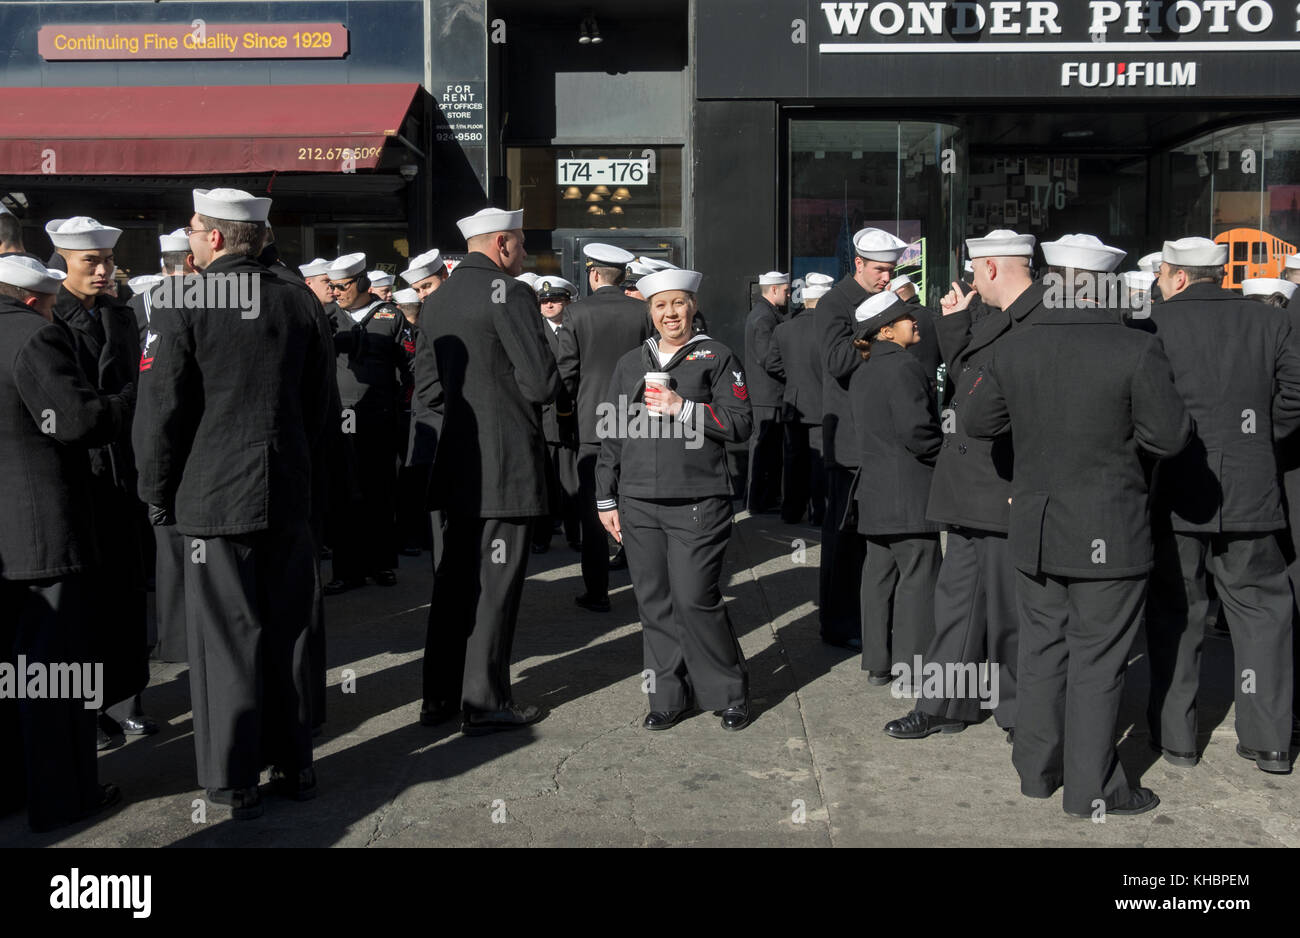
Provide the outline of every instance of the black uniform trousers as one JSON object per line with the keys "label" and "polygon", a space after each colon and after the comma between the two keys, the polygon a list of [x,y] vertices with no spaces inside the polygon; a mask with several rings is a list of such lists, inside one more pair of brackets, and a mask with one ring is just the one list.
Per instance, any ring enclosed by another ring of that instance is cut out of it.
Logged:
{"label": "black uniform trousers", "polygon": [[731,531],[733,515],[730,500],[722,495],[697,499],[645,500],[622,496],[619,501],[620,523],[642,626],[645,669],[654,671],[654,684],[649,695],[651,711],[682,710],[693,696],[695,704],[703,710],[722,710],[747,704],[748,673],[721,591],[722,566]]}
{"label": "black uniform trousers", "polygon": [[1198,752],[1196,703],[1207,605],[1206,579],[1212,576],[1234,647],[1235,673],[1233,678],[1237,737],[1244,747],[1266,751],[1288,751],[1292,720],[1293,660],[1292,594],[1284,560],[1274,533],[1205,535],[1166,532],[1157,536],[1147,631],[1152,676],[1148,715],[1153,742],[1167,749],[1182,752]]}
{"label": "black uniform trousers", "polygon": [[157,625],[158,642],[156,654],[159,660],[166,662],[187,662],[184,572],[188,561],[187,540],[172,524],[153,527],[153,536],[155,543],[155,610]]}
{"label": "black uniform trousers", "polygon": [[1095,580],[1029,574],[1016,570],[1016,589],[1022,612],[1019,648],[1019,708],[1012,758],[1020,777],[1022,794],[1046,799],[1064,784],[1063,807],[1068,813],[1091,815],[1103,800],[1107,809],[1126,803],[1132,793],[1115,747],[1115,732],[1128,656],[1145,609],[1147,577]]}
{"label": "black uniform trousers", "polygon": [[862,628],[859,594],[866,551],[866,540],[855,529],[839,530],[851,498],[853,469],[840,466],[827,466],[826,471],[827,503],[822,525],[822,538],[819,572],[819,613],[821,637],[827,642],[842,643],[851,639],[860,639]]}
{"label": "black uniform trousers", "polygon": [[550,514],[537,519],[534,528],[534,544],[538,546],[549,545],[557,523],[561,526],[567,542],[578,543],[581,539],[581,525],[578,482],[576,462],[577,454],[571,447],[562,444],[547,442],[545,469]]}
{"label": "black uniform trousers", "polygon": [[350,435],[354,450],[360,500],[351,500],[341,507],[339,523],[331,532],[334,579],[357,580],[384,570],[394,570],[398,567],[395,522],[397,483],[396,414],[391,410],[359,407],[355,408],[355,433]]}
{"label": "black uniform trousers", "polygon": [[[1006,730],[1017,725],[1018,638],[1020,622],[1014,566],[1010,559],[1006,534],[953,528],[948,531],[947,544],[935,586],[935,634],[923,661],[946,666],[987,662],[998,667],[998,702],[992,713],[998,725]],[[982,720],[981,701],[976,694],[965,698],[920,698],[916,709],[929,714],[972,723]]]}
{"label": "black uniform trousers", "polygon": [[783,431],[780,419],[782,407],[753,404],[752,408],[753,416],[753,430],[749,439],[749,469],[746,493],[747,506],[751,513],[770,511],[778,507],[782,487]]}
{"label": "black uniform trousers", "polygon": [[112,708],[118,718],[139,715],[134,699],[148,686],[150,647],[148,636],[147,597],[138,519],[139,500],[98,478],[94,487],[96,532],[100,545],[100,562],[84,575],[85,601],[96,620],[91,635],[93,661],[104,663],[104,710]]}
{"label": "black uniform trousers", "polygon": [[[31,827],[46,830],[72,821],[100,802],[95,745],[96,711],[85,699],[18,699],[8,696],[0,698],[0,750],[5,754],[0,766],[0,817],[26,803]],[[71,664],[92,661],[90,633],[84,603],[84,583],[78,575],[54,579],[34,581],[0,581],[0,660],[16,668],[19,654],[25,657],[27,664]]]}
{"label": "black uniform trousers", "polygon": [[[934,636],[934,592],[941,561],[939,538],[936,533],[885,537],[866,536],[867,551],[862,573],[860,595],[863,652],[861,669],[871,671],[891,671],[895,662],[904,663],[909,671],[913,669],[916,656],[924,656]],[[917,674],[914,681],[919,684],[921,675]]]}
{"label": "black uniform trousers", "polygon": [[533,518],[483,518],[447,513],[443,557],[436,573],[427,630],[423,672],[425,707],[432,709],[461,706],[467,711],[497,711],[511,704],[510,659],[530,549]]}
{"label": "black uniform trousers", "polygon": [[314,540],[306,522],[239,536],[187,537],[186,602],[192,710],[199,786],[210,789],[256,787],[261,768],[272,764],[291,776],[312,764],[311,662],[309,633],[314,615],[319,576]]}
{"label": "black uniform trousers", "polygon": [[782,482],[781,517],[784,523],[794,524],[799,522],[807,511],[809,523],[818,526],[822,524],[826,508],[826,473],[822,459],[822,428],[820,424],[808,424],[791,421],[784,423],[784,459]]}
{"label": "black uniform trousers", "polygon": [[600,451],[600,444],[581,443],[577,455],[577,471],[579,487],[580,514],[582,525],[582,544],[581,567],[587,596],[594,599],[607,598],[609,579],[609,554],[606,531],[600,521],[596,501],[595,470]]}

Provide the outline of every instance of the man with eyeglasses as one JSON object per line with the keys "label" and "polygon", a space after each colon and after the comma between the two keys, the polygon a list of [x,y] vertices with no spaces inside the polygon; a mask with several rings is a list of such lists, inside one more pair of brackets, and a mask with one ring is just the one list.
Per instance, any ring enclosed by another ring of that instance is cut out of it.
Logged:
{"label": "man with eyeglasses", "polygon": [[[105,750],[119,734],[144,735],[158,732],[157,724],[144,714],[139,696],[149,682],[147,607],[142,541],[144,508],[136,496],[136,474],[129,419],[111,442],[89,450],[100,562],[92,571],[88,584],[96,621],[94,631],[96,662],[104,662],[105,706],[101,712],[98,746]],[[116,395],[135,382],[142,349],[135,313],[118,299],[113,251],[122,231],[85,216],[51,220],[44,228],[68,273],[55,299],[54,317],[69,328],[83,374],[100,395]]]}
{"label": "man with eyeglasses", "polygon": [[363,252],[341,256],[328,268],[329,284],[337,306],[333,316],[336,369],[342,409],[340,418],[345,436],[352,444],[358,493],[334,510],[329,538],[333,553],[333,580],[324,587],[326,595],[335,595],[364,585],[367,575],[382,587],[396,584],[397,552],[395,522],[396,505],[398,408],[403,380],[410,367],[411,356],[403,346],[403,316],[397,306],[372,294]]}

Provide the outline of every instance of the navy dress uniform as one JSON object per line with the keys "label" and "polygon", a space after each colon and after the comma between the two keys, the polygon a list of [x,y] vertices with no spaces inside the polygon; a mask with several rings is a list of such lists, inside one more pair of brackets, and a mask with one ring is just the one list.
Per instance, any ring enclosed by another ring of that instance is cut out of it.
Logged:
{"label": "navy dress uniform", "polygon": [[[190,680],[198,779],[211,800],[232,806],[237,819],[260,815],[259,771],[270,763],[274,789],[300,799],[315,792],[311,744],[311,662],[309,637],[318,586],[316,547],[311,533],[313,457],[329,414],[330,351],[321,330],[317,303],[302,286],[280,280],[250,254],[231,254],[214,236],[212,222],[264,224],[271,200],[226,188],[194,191],[196,226],[191,237],[205,297],[159,309],[152,326],[159,339],[141,362],[140,400],[133,435],[140,466],[139,490],[156,522],[173,521],[189,542],[185,578]],[[236,300],[228,286],[241,283]],[[225,276],[225,290],[213,280]]]}
{"label": "navy dress uniform", "polygon": [[1130,785],[1113,743],[1129,651],[1143,615],[1152,551],[1146,458],[1167,459],[1187,446],[1192,424],[1174,385],[1172,369],[1157,339],[1121,326],[1112,309],[1053,309],[1000,341],[966,394],[964,426],[971,436],[988,440],[1010,431],[1015,445],[1009,537],[1022,613],[1017,694],[1019,699],[1013,758],[1025,796],[1045,799],[1063,786],[1063,809],[1071,815],[1088,818],[1143,813],[1160,803],[1151,790]]}
{"label": "navy dress uniform", "polygon": [[[557,526],[562,529],[569,544],[581,546],[581,512],[577,466],[578,431],[573,398],[562,385],[555,401],[542,407],[543,433],[547,446],[546,474],[550,516],[538,521],[533,548],[536,553],[548,549],[553,532]],[[547,275],[539,277],[533,284],[539,303],[568,303],[577,292],[576,287],[566,279]],[[549,348],[558,361],[561,348],[559,334],[564,328],[563,314],[547,320],[544,332]]]}
{"label": "navy dress uniform", "polygon": [[402,327],[405,320],[396,305],[368,292],[365,254],[356,253],[339,257],[328,270],[332,283],[347,283],[348,296],[355,290],[355,299],[345,307],[341,301],[333,312],[334,342],[343,426],[353,454],[359,499],[350,500],[331,534],[334,578],[324,589],[329,595],[362,585],[368,575],[379,585],[390,586],[396,581],[397,553],[396,508],[398,409],[402,386],[412,358],[403,345]]}
{"label": "navy dress uniform", "polygon": [[804,306],[773,330],[770,369],[783,380],[783,423],[785,438],[782,480],[782,521],[791,524],[798,523],[806,513],[810,524],[821,527],[826,507],[825,472],[823,461],[822,393],[823,380],[820,345],[812,311],[835,282],[828,275],[808,274],[803,292]]}
{"label": "navy dress uniform", "polygon": [[[855,335],[870,342],[870,359],[854,372],[849,389],[859,452],[859,475],[856,490],[858,532],[866,538],[867,552],[861,579],[862,665],[872,684],[888,684],[898,662],[909,672],[929,647],[934,631],[934,587],[940,564],[939,525],[925,518],[933,466],[943,442],[932,384],[921,364],[906,351],[919,340],[912,308],[891,291],[870,296],[855,312]],[[876,336],[879,330],[892,325],[904,342]]]}
{"label": "navy dress uniform", "polygon": [[[854,273],[841,280],[819,301],[813,313],[821,346],[823,387],[823,459],[826,470],[827,509],[823,520],[819,575],[819,611],[822,640],[835,645],[859,646],[862,627],[858,597],[866,543],[855,527],[843,528],[852,498],[852,476],[858,467],[857,444],[848,389],[853,373],[862,363],[861,355],[853,345],[853,314],[870,294]],[[870,262],[893,265],[906,249],[906,243],[882,230],[867,227],[854,234],[855,265]]]}
{"label": "navy dress uniform", "polygon": [[429,488],[430,507],[442,510],[446,516],[445,547],[435,578],[424,656],[424,701],[420,722],[434,726],[463,711],[462,731],[470,734],[532,724],[544,716],[537,706],[516,704],[510,691],[510,655],[520,607],[534,519],[547,514],[540,407],[556,398],[560,384],[554,359],[546,344],[534,293],[483,250],[492,250],[502,262],[522,264],[522,211],[484,210],[457,223],[471,250],[423,307],[416,356],[416,394],[443,420]]}
{"label": "navy dress uniform", "polygon": [[[707,335],[692,335],[691,319],[701,274],[686,270],[666,270],[642,278],[639,285],[654,311],[656,296],[668,294],[654,320],[660,334],[621,357],[602,400],[602,421],[607,425],[597,470],[598,508],[623,539],[642,625],[645,668],[653,672],[646,729],[661,730],[673,725],[693,706],[720,712],[724,729],[737,730],[749,723],[748,680],[743,657],[721,593],[722,566],[733,520],[725,446],[745,441],[753,427],[748,391],[741,363],[731,350]],[[665,395],[647,390],[646,375],[662,372],[681,410],[648,409]]]}
{"label": "navy dress uniform", "polygon": [[746,372],[749,378],[750,400],[754,425],[749,441],[749,468],[746,495],[747,506],[752,513],[762,513],[778,507],[781,489],[783,437],[782,421],[783,397],[782,380],[770,370],[772,365],[772,333],[782,321],[784,306],[776,306],[766,294],[771,287],[782,287],[790,283],[790,274],[771,270],[759,276],[759,287],[765,293],[757,298],[745,322],[744,345]]}
{"label": "navy dress uniform", "polygon": [[1162,301],[1154,306],[1150,322],[1173,366],[1176,384],[1196,425],[1196,438],[1184,453],[1163,468],[1157,485],[1154,522],[1158,533],[1148,629],[1153,684],[1148,709],[1153,743],[1179,764],[1194,762],[1198,754],[1196,701],[1207,599],[1205,578],[1212,575],[1232,637],[1236,671],[1234,679],[1238,751],[1266,771],[1289,772],[1292,696],[1292,594],[1277,536],[1286,526],[1274,451],[1274,439],[1284,439],[1300,427],[1300,356],[1285,312],[1244,299],[1210,281],[1187,283],[1185,268],[1218,268],[1227,262],[1227,247],[1199,237],[1164,242],[1161,270]]}
{"label": "navy dress uniform", "polygon": [[[579,605],[598,611],[608,610],[609,553],[606,536],[595,506],[595,469],[602,441],[597,432],[596,406],[602,400],[617,362],[628,352],[637,348],[651,334],[645,303],[626,295],[620,286],[607,284],[597,287],[591,295],[570,305],[565,312],[565,326],[559,334],[558,372],[568,393],[575,399],[579,439],[577,461],[580,507],[582,514],[582,573],[586,593],[576,599]],[[605,243],[584,245],[588,267],[623,267],[635,258],[631,253]]]}
{"label": "navy dress uniform", "polygon": [[[85,590],[86,577],[99,561],[87,448],[108,445],[130,426],[135,390],[132,384],[113,395],[99,395],[83,375],[69,331],[50,319],[49,309],[63,275],[22,254],[0,257],[0,397],[0,475],[7,483],[0,497],[0,663],[17,670],[20,655],[31,666],[96,662],[92,642],[97,612]],[[6,755],[0,773],[0,817],[26,804],[30,827],[41,832],[75,821],[119,799],[120,791],[98,783],[95,747],[96,719],[94,706],[71,696],[18,700],[12,689],[0,697],[0,747]]]}
{"label": "navy dress uniform", "polygon": [[[947,527],[947,543],[935,590],[935,635],[924,660],[944,667],[988,662],[999,670],[999,702],[993,713],[998,726],[1010,731],[1016,724],[1016,672],[1019,617],[1015,596],[1014,568],[1006,551],[1013,449],[1009,437],[991,441],[972,438],[964,428],[964,407],[981,367],[1005,336],[1035,321],[1043,312],[1044,286],[1030,282],[1027,266],[1035,245],[1034,237],[999,228],[983,238],[966,240],[972,258],[1019,261],[1025,265],[1021,291],[1004,310],[988,304],[990,300],[973,295],[967,307],[941,316],[935,323],[947,368],[952,400],[941,412],[941,428],[945,434],[932,479],[926,517]],[[953,696],[943,695],[921,696],[912,714],[886,725],[886,733],[897,738],[923,738],[946,724],[948,733],[982,719],[977,695]]]}

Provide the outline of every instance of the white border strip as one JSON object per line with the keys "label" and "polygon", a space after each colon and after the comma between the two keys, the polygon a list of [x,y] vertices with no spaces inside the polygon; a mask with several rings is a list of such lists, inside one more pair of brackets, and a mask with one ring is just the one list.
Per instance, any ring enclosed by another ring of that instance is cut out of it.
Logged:
{"label": "white border strip", "polygon": [[1279,40],[1275,41],[1246,42],[1195,41],[1171,43],[1159,43],[1147,41],[1119,42],[982,43],[978,42],[928,43],[821,43],[818,49],[820,53],[869,53],[881,54],[904,53],[1065,53],[1106,55],[1112,53],[1169,54],[1205,52],[1281,52],[1300,51],[1300,40]]}

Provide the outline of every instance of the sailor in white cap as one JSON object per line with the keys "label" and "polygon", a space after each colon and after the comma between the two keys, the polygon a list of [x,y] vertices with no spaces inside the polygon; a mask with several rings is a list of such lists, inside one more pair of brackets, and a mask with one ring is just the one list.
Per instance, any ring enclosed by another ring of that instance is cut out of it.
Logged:
{"label": "sailor in white cap", "polygon": [[334,507],[336,526],[331,543],[333,579],[323,587],[325,595],[336,595],[365,585],[367,576],[380,586],[394,586],[398,561],[395,529],[398,408],[413,356],[402,343],[406,320],[394,303],[382,299],[373,291],[364,253],[350,253],[337,258],[326,271],[337,307],[333,312],[336,375],[345,422],[353,425],[345,433],[352,448],[359,497]]}
{"label": "sailor in white cap", "polygon": [[[399,451],[395,503],[395,517],[396,535],[401,546],[398,552],[403,556],[418,557],[433,545],[431,534],[431,516],[427,508],[428,462],[410,458],[418,431],[413,426],[415,409],[413,371],[409,368],[403,371],[398,403],[399,416],[397,438]],[[408,359],[413,362],[417,344],[422,303],[417,289],[408,287],[394,291],[390,300],[400,309],[402,316],[399,341]]]}
{"label": "sailor in white cap", "polygon": [[916,287],[914,282],[908,274],[902,274],[891,280],[888,288],[890,292],[896,293],[903,302],[919,301]]}
{"label": "sailor in white cap", "polygon": [[834,277],[813,271],[804,277],[803,304],[773,330],[769,371],[783,382],[782,419],[785,441],[782,474],[781,517],[786,524],[798,524],[806,514],[812,527],[821,527],[825,511],[825,470],[822,458],[822,367],[820,345],[812,311],[835,284]]}
{"label": "sailor in white cap", "polygon": [[789,273],[770,271],[758,277],[759,292],[745,321],[744,334],[744,352],[753,420],[753,431],[749,438],[748,468],[746,490],[746,505],[752,515],[779,511],[782,486],[783,436],[781,418],[784,389],[782,381],[770,372],[772,331],[784,320],[791,296],[791,279]]}
{"label": "sailor in white cap", "polygon": [[[983,361],[976,383],[962,382],[961,418],[967,433],[980,440],[1015,439],[1007,476],[1011,477],[1010,538],[1020,616],[1017,722],[1012,757],[1025,796],[1046,800],[1063,787],[1061,804],[1067,815],[1099,821],[1151,811],[1160,801],[1152,791],[1129,782],[1114,743],[1129,653],[1142,620],[1152,556],[1149,516],[1150,462],[1178,454],[1191,440],[1191,422],[1175,388],[1172,370],[1158,339],[1121,325],[1109,308],[1080,306],[1050,309],[1029,328],[1014,328]],[[1049,262],[1075,270],[1109,264],[1105,255],[1072,253],[1075,249],[1097,250],[1076,240],[1070,252],[1046,252]],[[1159,479],[1172,467],[1167,461],[1159,470]]]}
{"label": "sailor in white cap", "polygon": [[[96,509],[96,530],[102,562],[90,574],[88,586],[101,620],[95,634],[97,660],[104,663],[107,711],[101,717],[100,747],[107,748],[113,737],[123,732],[135,735],[157,732],[157,725],[143,714],[138,696],[148,684],[147,613],[140,518],[142,511],[130,472],[118,468],[134,466],[128,425],[111,441],[91,452],[91,466]],[[44,227],[68,272],[55,301],[54,315],[71,329],[82,369],[100,394],[118,394],[135,382],[142,353],[136,312],[118,298],[113,251],[122,231],[85,216],[52,220]]]}
{"label": "sailor in white cap", "polygon": [[1114,273],[1126,255],[1124,250],[1106,245],[1096,236],[1089,234],[1067,234],[1052,242],[1044,242],[1040,245],[1046,265],[1043,274],[1043,283],[1049,287],[1044,301],[1053,308],[1068,309],[1087,308],[1091,309],[1106,308],[1121,316],[1127,308],[1127,291],[1120,276]]}
{"label": "sailor in white cap", "polygon": [[[168,277],[196,273],[188,237],[183,229],[178,229],[168,234],[159,236],[161,275],[144,275],[158,277],[149,285],[153,287]],[[144,277],[137,277],[127,281],[134,294],[127,303],[135,315],[141,347],[143,347],[148,330],[149,319],[152,314],[151,295],[149,289],[137,290],[135,285],[144,283]]]}
{"label": "sailor in white cap", "polygon": [[1147,627],[1153,684],[1148,709],[1151,739],[1175,765],[1194,765],[1198,755],[1197,695],[1207,598],[1206,577],[1212,575],[1234,646],[1237,752],[1267,772],[1289,772],[1293,671],[1292,593],[1277,535],[1285,522],[1272,441],[1288,439],[1300,426],[1300,361],[1286,311],[1262,306],[1221,287],[1229,247],[1202,237],[1188,237],[1163,243],[1159,281],[1162,295],[1149,320],[1173,367],[1176,382],[1194,422],[1196,438],[1183,454],[1161,467],[1155,492],[1156,565],[1151,577]]}
{"label": "sailor in white cap", "polygon": [[848,389],[853,372],[864,362],[853,342],[853,312],[869,296],[886,290],[907,244],[890,233],[876,228],[863,228],[853,235],[854,270],[820,300],[814,312],[823,363],[823,438],[827,485],[827,504],[823,522],[819,585],[819,615],[822,641],[833,646],[861,650],[862,626],[857,595],[866,543],[856,529],[841,530],[841,523],[850,504],[852,479],[859,462]]}
{"label": "sailor in white cap", "polygon": [[1300,283],[1300,253],[1285,255],[1283,270],[1281,274],[1282,278],[1294,283]]}
{"label": "sailor in white cap", "polygon": [[24,245],[21,224],[18,218],[0,203],[0,256],[8,254],[25,254],[26,250]]}
{"label": "sailor in white cap", "polygon": [[657,268],[650,265],[647,258],[636,257],[628,263],[626,276],[622,284],[624,292],[631,298],[644,301],[645,297],[641,294],[637,286],[639,279],[652,273],[656,272]]}
{"label": "sailor in white cap", "polygon": [[905,350],[919,342],[914,308],[889,289],[870,296],[855,309],[855,340],[870,357],[852,376],[849,389],[860,466],[857,490],[857,530],[867,542],[860,589],[863,652],[861,666],[872,685],[887,685],[897,678],[899,688],[909,695],[922,676],[910,674],[915,661],[925,656],[934,634],[934,588],[940,564],[939,525],[925,518],[931,476],[943,439],[931,379],[923,365]]}
{"label": "sailor in white cap", "polygon": [[1161,252],[1152,252],[1140,258],[1136,263],[1139,270],[1157,274],[1161,263]]}
{"label": "sailor in white cap", "polygon": [[1142,270],[1124,272],[1121,276],[1124,286],[1127,291],[1127,306],[1132,319],[1142,319],[1149,318],[1151,306],[1153,301],[1152,292],[1156,279],[1156,275]]}
{"label": "sailor in white cap", "polygon": [[722,567],[733,521],[726,445],[744,442],[751,430],[750,394],[741,362],[729,348],[709,336],[695,334],[692,325],[701,274],[676,268],[650,274],[639,281],[658,335],[620,357],[608,387],[610,405],[601,415],[604,437],[597,470],[597,505],[604,528],[624,544],[642,626],[645,669],[653,672],[644,729],[667,730],[695,708],[718,712],[723,730],[741,730],[751,719],[746,666],[721,593]]}
{"label": "sailor in white cap", "polygon": [[329,287],[328,269],[333,264],[331,260],[318,257],[303,265],[299,265],[298,269],[306,284],[321,303],[323,307],[327,308],[334,303],[334,296]]}
{"label": "sailor in white cap", "polygon": [[1247,278],[1242,281],[1242,295],[1273,306],[1282,307],[1287,307],[1298,285],[1298,283],[1278,278]]}
{"label": "sailor in white cap", "polygon": [[[535,526],[532,549],[534,553],[543,553],[549,550],[553,532],[562,529],[570,546],[581,550],[581,513],[578,498],[577,459],[578,440],[576,417],[572,396],[562,387],[554,402],[543,407],[542,416],[543,434],[547,444],[547,487],[550,512],[547,516],[538,518]],[[552,354],[558,358],[560,347],[559,333],[563,329],[565,310],[578,292],[576,286],[564,278],[552,275],[540,275],[533,284],[546,326],[544,333]]]}
{"label": "sailor in white cap", "polygon": [[[127,386],[120,394],[99,395],[81,371],[69,332],[53,319],[54,298],[65,276],[27,255],[0,256],[0,475],[6,486],[0,507],[0,666],[23,682],[29,674],[94,661],[94,635],[107,611],[96,607],[86,584],[97,558],[95,522],[98,512],[86,470],[88,448],[116,438],[130,426],[135,387]],[[118,788],[98,782],[95,747],[96,711],[70,692],[17,701],[12,682],[0,700],[0,815],[26,805],[29,826],[43,832],[86,818],[121,799]],[[98,681],[86,694],[105,689]]]}
{"label": "sailor in white cap", "polygon": [[615,365],[624,354],[636,348],[652,333],[645,303],[624,294],[622,287],[633,254],[613,245],[594,243],[583,246],[591,295],[575,302],[565,311],[565,327],[560,332],[559,372],[567,391],[575,400],[580,442],[577,460],[583,528],[582,573],[585,591],[574,599],[576,604],[593,612],[609,612],[609,570],[625,568],[626,560],[621,545],[615,545],[616,554],[611,562],[610,545],[595,508],[595,467],[602,440],[597,432],[597,406],[603,401]]}
{"label": "sailor in white cap", "polygon": [[462,732],[473,735],[528,726],[545,717],[542,708],[515,700],[509,682],[511,651],[524,589],[532,523],[548,513],[540,407],[554,400],[560,387],[554,357],[547,346],[534,292],[517,279],[525,260],[523,212],[486,209],[458,222],[469,251],[445,284],[426,300],[417,345],[415,380],[417,402],[442,420],[428,504],[445,515],[444,545],[436,573],[426,641],[421,725],[437,725],[462,714]]}
{"label": "sailor in white cap", "polygon": [[[1015,595],[1015,575],[1006,537],[1010,523],[1010,441],[991,442],[970,437],[962,423],[964,404],[980,373],[980,369],[1005,337],[1044,318],[1045,286],[1030,279],[1035,237],[997,228],[983,237],[967,239],[966,245],[972,264],[975,290],[968,292],[957,282],[941,302],[942,315],[934,321],[953,391],[941,425],[945,435],[932,480],[926,518],[946,526],[949,536],[935,591],[935,636],[923,660],[954,668],[975,667],[985,662],[998,669],[999,699],[992,715],[1011,740],[1016,720],[1016,679],[1019,618]],[[885,733],[897,739],[917,739],[939,732],[958,732],[984,716],[977,694],[955,697],[922,694],[912,713],[886,724]],[[972,308],[982,300],[983,318],[973,319]]]}
{"label": "sailor in white cap", "polygon": [[410,258],[408,268],[400,273],[401,278],[415,290],[422,301],[444,283],[449,272],[437,248]]}
{"label": "sailor in white cap", "polygon": [[392,297],[395,274],[381,270],[373,270],[368,272],[367,277],[370,282],[370,292],[381,300],[390,301]]}

